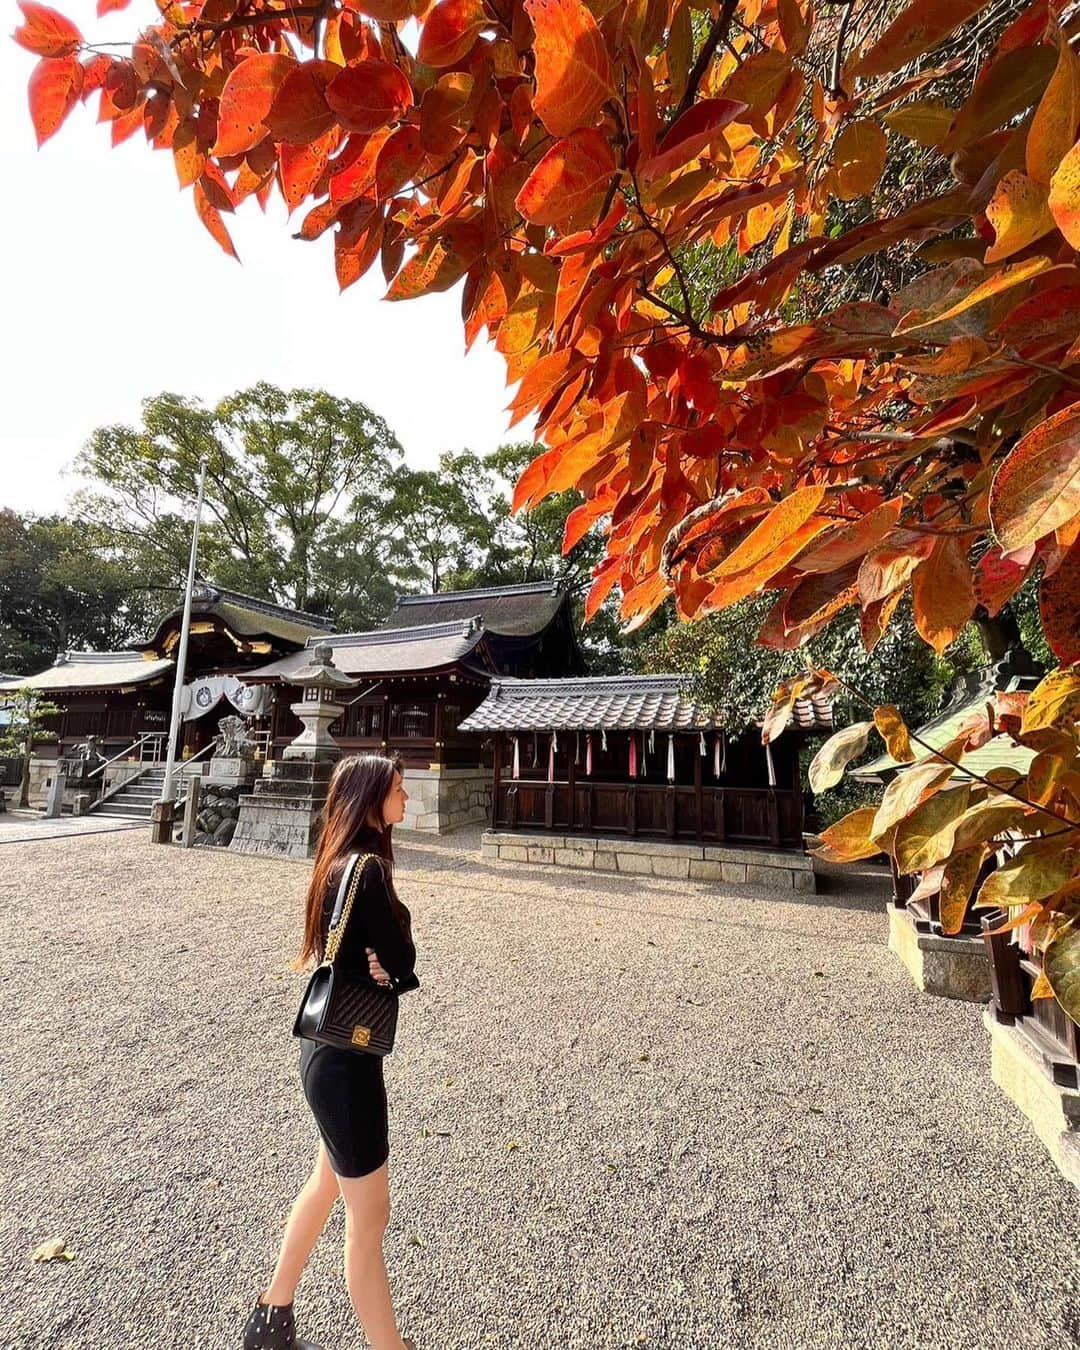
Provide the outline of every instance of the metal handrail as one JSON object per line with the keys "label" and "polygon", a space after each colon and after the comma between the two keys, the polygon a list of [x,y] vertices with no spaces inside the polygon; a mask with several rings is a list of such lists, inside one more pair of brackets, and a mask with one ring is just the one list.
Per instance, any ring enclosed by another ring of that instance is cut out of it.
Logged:
{"label": "metal handrail", "polygon": [[137,749],[147,740],[163,738],[164,733],[157,732],[153,733],[146,733],[116,755],[105,761],[85,776],[89,778],[101,773],[111,764],[129,755],[131,751]]}

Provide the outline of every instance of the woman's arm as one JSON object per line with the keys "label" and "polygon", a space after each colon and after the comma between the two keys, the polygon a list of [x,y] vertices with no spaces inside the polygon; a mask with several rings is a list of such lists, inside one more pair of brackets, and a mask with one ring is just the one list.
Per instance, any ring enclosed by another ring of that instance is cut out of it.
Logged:
{"label": "woman's arm", "polygon": [[415,961],[415,947],[395,914],[386,876],[385,866],[381,859],[373,856],[364,863],[351,917],[342,944],[342,959],[352,974],[365,976],[370,974],[366,946],[373,947],[380,964],[393,980],[400,992],[420,986],[413,972]]}

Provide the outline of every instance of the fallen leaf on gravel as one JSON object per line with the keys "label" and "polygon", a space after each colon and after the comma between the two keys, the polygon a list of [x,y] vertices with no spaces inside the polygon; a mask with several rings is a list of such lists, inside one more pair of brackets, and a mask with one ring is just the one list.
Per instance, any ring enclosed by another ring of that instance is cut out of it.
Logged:
{"label": "fallen leaf on gravel", "polygon": [[506,1151],[507,1153],[518,1150],[520,1146],[517,1141],[511,1140],[506,1143]]}
{"label": "fallen leaf on gravel", "polygon": [[444,1080],[444,1086],[447,1087],[451,1086],[456,1082],[455,1078],[451,1076]]}
{"label": "fallen leaf on gravel", "polygon": [[74,1253],[67,1249],[66,1239],[55,1238],[40,1245],[33,1253],[31,1259],[35,1262],[43,1262],[61,1259],[67,1261],[74,1260]]}
{"label": "fallen leaf on gravel", "polygon": [[424,1241],[416,1234],[411,1234],[406,1245],[423,1248],[425,1245]]}
{"label": "fallen leaf on gravel", "polygon": [[650,1062],[650,1056],[648,1052],[643,1052],[639,1057],[639,1062]]}

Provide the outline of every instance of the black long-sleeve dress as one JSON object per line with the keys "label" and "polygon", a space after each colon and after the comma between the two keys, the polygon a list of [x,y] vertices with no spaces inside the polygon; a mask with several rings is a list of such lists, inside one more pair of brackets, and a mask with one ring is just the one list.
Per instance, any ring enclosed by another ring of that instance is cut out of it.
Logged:
{"label": "black long-sleeve dress", "polygon": [[[388,1117],[382,1057],[303,1040],[298,1061],[304,1093],[315,1119],[333,1170],[340,1176],[358,1177],[376,1170],[388,1159]],[[360,883],[339,952],[339,967],[345,975],[368,975],[369,969],[366,947],[372,947],[399,993],[420,987],[414,972],[416,951],[412,941],[410,911],[396,896],[387,865],[377,856],[364,862]],[[323,904],[322,935],[324,948],[340,877],[340,869],[330,878]],[[375,830],[358,837],[353,846],[357,852],[375,852],[379,841]]]}

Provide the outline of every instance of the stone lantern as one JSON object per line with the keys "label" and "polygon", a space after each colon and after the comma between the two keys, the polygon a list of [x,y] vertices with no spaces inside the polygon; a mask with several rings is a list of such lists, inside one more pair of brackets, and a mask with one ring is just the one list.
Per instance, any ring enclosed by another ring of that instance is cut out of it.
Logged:
{"label": "stone lantern", "polygon": [[321,641],[311,650],[309,663],[289,675],[290,681],[302,687],[301,699],[290,707],[303,724],[303,731],[283,750],[281,760],[268,760],[251,793],[241,796],[237,827],[230,846],[236,852],[304,858],[314,854],[331,775],[343,751],[328,730],[345,708],[334,696],[360,683],[333,666],[331,644]]}
{"label": "stone lantern", "polygon": [[303,689],[301,701],[291,705],[291,709],[303,724],[303,730],[283,751],[283,759],[318,760],[336,760],[343,753],[328,729],[344,710],[344,705],[336,701],[333,695],[354,687],[358,682],[337,669],[333,663],[331,646],[324,642],[314,646],[309,663],[295,672],[291,679]]}

